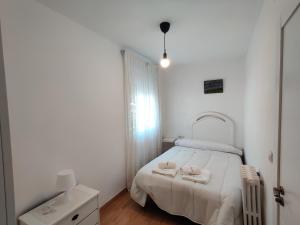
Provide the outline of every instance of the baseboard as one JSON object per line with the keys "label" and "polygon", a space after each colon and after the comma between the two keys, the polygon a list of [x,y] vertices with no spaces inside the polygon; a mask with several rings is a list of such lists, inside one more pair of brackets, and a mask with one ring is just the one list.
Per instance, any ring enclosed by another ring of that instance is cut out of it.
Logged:
{"label": "baseboard", "polygon": [[102,210],[106,208],[116,199],[123,194],[128,191],[125,187],[123,190],[122,190],[113,197],[103,205],[100,207],[100,210]]}

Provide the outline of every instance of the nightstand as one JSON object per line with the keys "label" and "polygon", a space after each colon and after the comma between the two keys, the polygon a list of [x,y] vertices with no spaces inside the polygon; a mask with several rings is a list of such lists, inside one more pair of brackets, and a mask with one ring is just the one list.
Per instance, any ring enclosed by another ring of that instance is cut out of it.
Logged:
{"label": "nightstand", "polygon": [[171,138],[163,138],[162,143],[162,152],[164,152],[175,146],[175,142],[177,139],[178,138],[174,138],[170,137]]}
{"label": "nightstand", "polygon": [[34,209],[23,215],[19,217],[20,225],[96,225],[100,224],[99,219],[99,210],[98,201],[99,191],[92,189],[82,185],[78,185],[70,191],[70,201],[65,201],[62,194],[59,195]]}

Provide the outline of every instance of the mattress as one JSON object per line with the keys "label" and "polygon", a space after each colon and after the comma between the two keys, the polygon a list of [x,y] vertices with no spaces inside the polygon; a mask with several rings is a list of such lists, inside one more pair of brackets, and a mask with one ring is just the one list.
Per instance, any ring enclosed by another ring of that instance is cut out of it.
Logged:
{"label": "mattress", "polygon": [[[205,225],[241,225],[242,206],[240,172],[241,159],[239,155],[227,152],[206,150],[180,146],[175,146],[140,169],[133,181],[131,189],[131,198],[144,208],[147,197],[149,195],[159,208],[171,214],[184,216],[197,223]],[[152,173],[152,169],[157,167],[158,163],[164,161],[174,161],[180,167],[187,164],[197,165],[210,171],[211,175],[210,181],[206,184],[202,184],[184,180],[178,172],[174,178]]]}

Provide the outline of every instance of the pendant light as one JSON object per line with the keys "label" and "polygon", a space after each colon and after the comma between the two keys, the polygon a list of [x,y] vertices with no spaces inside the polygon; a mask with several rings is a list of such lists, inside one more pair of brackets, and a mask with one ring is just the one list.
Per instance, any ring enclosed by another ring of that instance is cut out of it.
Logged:
{"label": "pendant light", "polygon": [[160,62],[161,67],[165,68],[169,67],[170,63],[170,61],[167,56],[166,50],[166,46],[165,42],[166,34],[169,30],[170,26],[170,23],[168,22],[164,22],[160,23],[160,28],[161,30],[164,34],[164,51],[163,56]]}

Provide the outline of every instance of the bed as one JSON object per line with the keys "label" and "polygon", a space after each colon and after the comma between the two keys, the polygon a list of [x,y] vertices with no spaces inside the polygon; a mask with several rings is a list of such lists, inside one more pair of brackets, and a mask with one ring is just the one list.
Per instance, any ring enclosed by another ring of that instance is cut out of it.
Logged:
{"label": "bed", "polygon": [[[242,150],[234,147],[235,141],[235,135],[234,122],[228,117],[222,114],[214,112],[206,112],[197,117],[192,126],[192,139],[180,139],[176,141],[176,146],[172,148],[149,163],[139,170],[134,179],[130,191],[132,199],[144,208],[148,196],[156,203],[158,207],[170,214],[184,216],[196,223],[204,225],[242,225],[242,208],[241,191],[240,170]],[[158,162],[171,161],[176,162],[178,168],[188,164],[197,165],[210,171],[211,177],[208,183],[204,184],[183,180],[179,172],[175,177],[171,177],[155,174],[151,171],[160,163]],[[215,130],[210,133],[212,126]]]}

